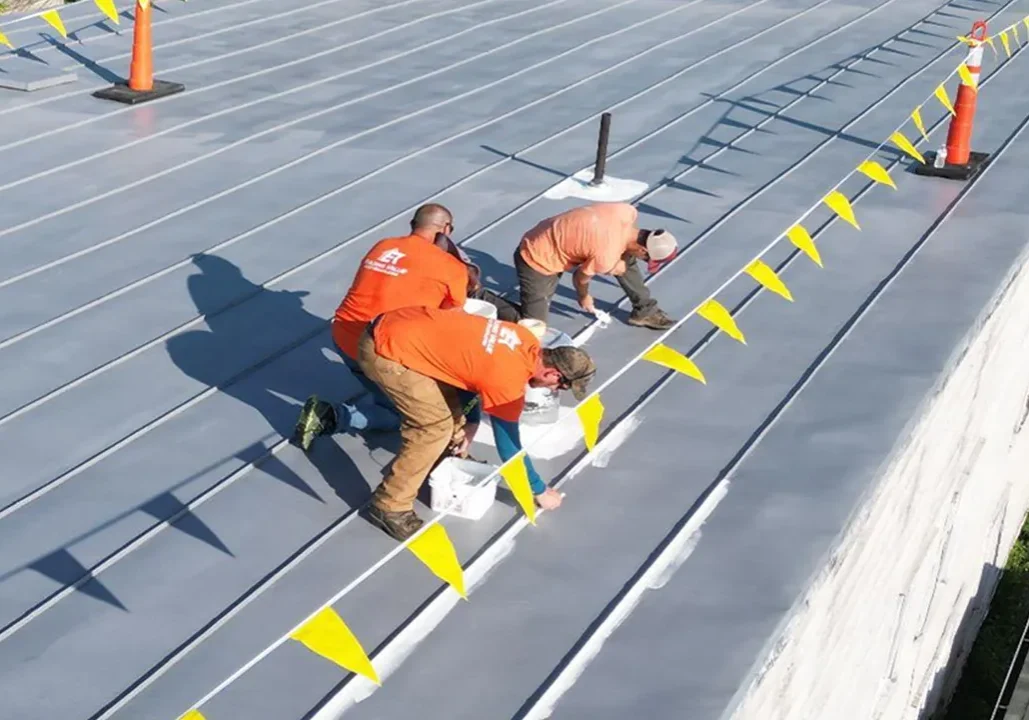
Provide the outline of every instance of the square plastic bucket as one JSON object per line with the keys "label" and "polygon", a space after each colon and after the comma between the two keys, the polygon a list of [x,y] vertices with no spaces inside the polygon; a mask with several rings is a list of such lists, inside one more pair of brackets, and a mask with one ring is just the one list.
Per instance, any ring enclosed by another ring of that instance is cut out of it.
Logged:
{"label": "square plastic bucket", "polygon": [[431,509],[435,512],[449,511],[452,515],[472,520],[477,520],[484,516],[495,501],[497,483],[492,481],[480,487],[473,487],[497,470],[497,466],[448,456],[430,474],[429,480],[431,499]]}

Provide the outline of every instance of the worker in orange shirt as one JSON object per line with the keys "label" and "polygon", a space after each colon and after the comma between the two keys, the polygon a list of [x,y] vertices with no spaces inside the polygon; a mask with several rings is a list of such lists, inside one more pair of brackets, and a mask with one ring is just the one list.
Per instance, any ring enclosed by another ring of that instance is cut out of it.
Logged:
{"label": "worker in orange shirt", "polygon": [[[357,360],[359,338],[370,320],[385,312],[406,306],[462,307],[466,299],[470,280],[470,268],[458,258],[437,246],[436,237],[453,233],[453,216],[447,208],[431,202],[418,208],[411,221],[411,232],[408,236],[386,238],[375,244],[363,258],[350,289],[339,305],[332,322],[332,335],[345,364],[369,393],[354,403],[329,403],[312,394],[305,404],[296,425],[294,439],[304,450],[308,450],[315,436],[341,432],[368,430],[387,431],[400,428],[400,417],[389,399],[376,384],[366,377]],[[469,426],[478,426],[479,410],[472,394],[462,398],[469,409]]]}
{"label": "worker in orange shirt", "polygon": [[579,304],[586,311],[595,315],[596,309],[588,286],[594,275],[613,275],[629,299],[633,307],[628,324],[664,331],[675,324],[661,309],[650,294],[638,265],[638,260],[647,260],[650,273],[675,256],[677,245],[675,238],[668,231],[640,229],[636,226],[638,215],[636,208],[629,203],[597,203],[576,208],[544,220],[526,233],[513,257],[519,280],[523,316],[547,322],[550,303],[563,272],[574,270],[573,281]]}
{"label": "worker in orange shirt", "polygon": [[[538,337],[524,326],[453,310],[408,307],[383,314],[371,322],[359,341],[358,360],[366,375],[378,384],[402,415],[402,445],[390,471],[374,493],[368,513],[371,520],[396,539],[404,541],[420,529],[422,521],[414,511],[414,501],[423,482],[464,422],[457,391],[475,392],[481,399],[484,411],[490,415],[497,449],[502,461],[507,461],[522,449],[517,425],[524,405],[525,386],[570,389],[579,401],[584,398],[596,368],[586,351],[572,346],[542,348]],[[561,504],[561,494],[545,485],[526,457],[530,484],[537,503],[545,509],[554,509]]]}
{"label": "worker in orange shirt", "polygon": [[513,322],[518,322],[522,317],[521,308],[501,295],[486,288],[482,283],[482,276],[481,269],[461,247],[457,245],[447,236],[441,233],[436,236],[436,245],[460,260],[468,267],[469,277],[468,297],[486,302],[497,308],[497,317],[502,320]]}

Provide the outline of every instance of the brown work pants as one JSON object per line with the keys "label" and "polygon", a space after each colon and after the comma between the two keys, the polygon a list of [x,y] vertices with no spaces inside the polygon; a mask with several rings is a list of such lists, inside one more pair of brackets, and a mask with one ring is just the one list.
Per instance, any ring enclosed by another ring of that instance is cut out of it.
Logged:
{"label": "brown work pants", "polygon": [[401,447],[389,473],[373,495],[373,504],[388,512],[411,511],[420,487],[437,461],[465,423],[457,389],[376,354],[372,337],[365,330],[358,344],[358,363],[368,378],[377,384],[394,404],[401,417]]}

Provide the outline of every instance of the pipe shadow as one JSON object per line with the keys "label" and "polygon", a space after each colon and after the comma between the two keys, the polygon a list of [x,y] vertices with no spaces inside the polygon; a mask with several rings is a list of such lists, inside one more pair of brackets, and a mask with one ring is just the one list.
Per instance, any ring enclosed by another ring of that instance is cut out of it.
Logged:
{"label": "pipe shadow", "polygon": [[514,154],[506,153],[498,149],[483,144],[479,147],[498,156],[556,176],[564,180],[567,176],[566,173],[560,171],[529,160],[518,156]]}

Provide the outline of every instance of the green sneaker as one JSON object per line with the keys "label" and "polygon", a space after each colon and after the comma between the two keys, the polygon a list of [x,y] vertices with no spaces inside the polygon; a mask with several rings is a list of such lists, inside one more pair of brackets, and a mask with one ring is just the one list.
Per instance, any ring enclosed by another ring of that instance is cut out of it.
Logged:
{"label": "green sneaker", "polygon": [[337,422],[335,409],[332,404],[319,399],[315,394],[307,399],[296,424],[292,441],[307,452],[316,436],[331,434],[335,430]]}

